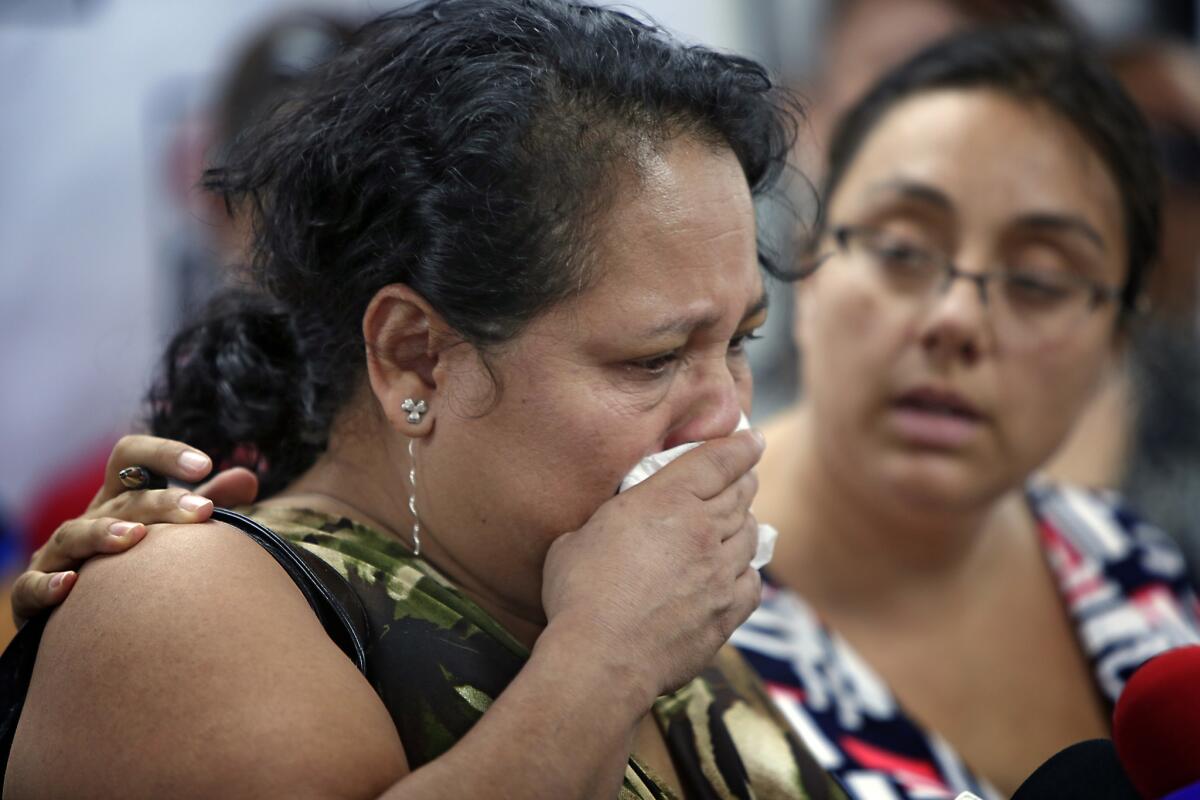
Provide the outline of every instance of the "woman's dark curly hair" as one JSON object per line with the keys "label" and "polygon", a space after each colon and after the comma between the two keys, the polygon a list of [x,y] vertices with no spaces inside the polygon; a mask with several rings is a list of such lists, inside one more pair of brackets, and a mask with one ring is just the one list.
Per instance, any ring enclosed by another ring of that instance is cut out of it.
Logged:
{"label": "woman's dark curly hair", "polygon": [[[384,285],[403,282],[421,294],[462,338],[483,352],[514,337],[534,317],[589,283],[589,227],[622,190],[618,172],[637,168],[637,153],[686,136],[734,152],[756,197],[769,190],[782,172],[793,138],[796,106],[755,61],[677,42],[659,29],[620,12],[559,0],[444,0],[419,4],[369,23],[292,98],[233,146],[224,165],[206,174],[206,186],[224,194],[231,209],[254,215],[254,290],[217,298],[201,321],[175,337],[166,355],[163,375],[150,397],[152,431],[202,447],[220,464],[247,463],[258,468],[264,495],[276,492],[309,466],[325,447],[333,417],[359,385],[365,363],[360,321],[372,296]],[[767,272],[782,275],[770,260],[759,255]]]}

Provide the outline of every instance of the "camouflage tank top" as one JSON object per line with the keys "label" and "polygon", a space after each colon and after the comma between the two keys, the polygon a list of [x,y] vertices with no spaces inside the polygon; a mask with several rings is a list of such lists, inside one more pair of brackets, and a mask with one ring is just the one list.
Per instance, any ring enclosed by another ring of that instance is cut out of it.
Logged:
{"label": "camouflage tank top", "polygon": [[[409,762],[414,770],[445,752],[467,733],[524,665],[530,651],[423,559],[416,557],[399,540],[347,519],[305,510],[271,507],[252,507],[241,511],[291,543],[316,555],[343,576],[360,599],[369,618],[365,673],[394,720]],[[726,646],[702,674],[674,693],[657,699],[653,711],[687,798],[731,800],[735,798],[844,800],[847,794],[818,765],[766,695],[759,681],[732,647]],[[630,756],[619,800],[647,800],[677,796],[634,756]]]}

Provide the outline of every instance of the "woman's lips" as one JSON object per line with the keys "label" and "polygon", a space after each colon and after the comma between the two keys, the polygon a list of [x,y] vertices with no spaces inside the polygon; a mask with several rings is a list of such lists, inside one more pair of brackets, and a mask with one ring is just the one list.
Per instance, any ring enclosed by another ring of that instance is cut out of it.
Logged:
{"label": "woman's lips", "polygon": [[955,393],[933,389],[919,389],[905,394],[891,404],[889,416],[894,430],[905,443],[918,447],[945,450],[959,449],[967,445],[978,435],[984,424],[984,418],[970,403]]}
{"label": "woman's lips", "polygon": [[890,415],[894,429],[906,443],[921,447],[948,450],[961,448],[969,443],[978,433],[982,426],[982,421],[976,418],[969,418],[944,412],[897,405],[892,408]]}

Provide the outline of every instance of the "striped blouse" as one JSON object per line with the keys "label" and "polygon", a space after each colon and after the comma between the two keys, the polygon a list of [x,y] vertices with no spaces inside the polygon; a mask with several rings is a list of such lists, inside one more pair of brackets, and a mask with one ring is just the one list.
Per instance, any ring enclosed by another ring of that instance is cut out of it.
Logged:
{"label": "striped blouse", "polygon": [[[989,800],[1002,797],[990,784],[974,775],[946,741],[908,716],[880,677],[836,632],[831,631],[798,594],[774,584],[765,575],[762,605],[731,639],[763,678],[772,696],[822,766],[837,776],[858,800],[944,800],[967,789]],[[1039,527],[1041,543],[1101,695],[1114,705],[1131,673],[1147,659],[1169,648],[1200,642],[1200,605],[1187,579],[1184,560],[1174,543],[1157,529],[1141,521],[1111,493],[1087,491],[1039,482],[1030,485],[1026,492]]]}

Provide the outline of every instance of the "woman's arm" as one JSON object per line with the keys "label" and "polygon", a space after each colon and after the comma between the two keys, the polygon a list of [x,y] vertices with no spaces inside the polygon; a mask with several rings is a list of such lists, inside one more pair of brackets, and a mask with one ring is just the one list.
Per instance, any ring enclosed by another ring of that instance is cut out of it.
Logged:
{"label": "woman's arm", "polygon": [[84,568],[71,598],[48,624],[10,762],[5,796],[237,797],[398,798],[584,796],[588,787],[605,787],[601,794],[611,798],[618,788],[633,726],[650,702],[595,646],[568,630],[549,630],[520,674],[466,738],[441,758],[397,784],[409,770],[393,722],[370,685],[329,638],[290,579],[260,547],[235,529],[213,523],[187,526],[154,526],[142,544],[121,556],[95,559]]}
{"label": "woman's arm", "polygon": [[385,794],[385,798],[510,797],[601,798],[611,800],[617,795],[631,750],[634,728],[653,702],[628,668],[629,653],[616,647],[600,653],[596,640],[566,624],[557,627],[553,625],[539,638],[527,664],[462,741],[443,756],[422,767]]}
{"label": "woman's arm", "polygon": [[382,792],[406,767],[391,719],[366,681],[331,641],[288,575],[253,540],[225,525],[152,526],[142,543],[125,554],[92,559],[83,569],[70,598],[48,622],[9,763],[5,797],[119,796],[124,797],[370,797]]}

